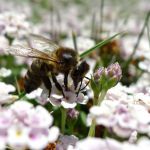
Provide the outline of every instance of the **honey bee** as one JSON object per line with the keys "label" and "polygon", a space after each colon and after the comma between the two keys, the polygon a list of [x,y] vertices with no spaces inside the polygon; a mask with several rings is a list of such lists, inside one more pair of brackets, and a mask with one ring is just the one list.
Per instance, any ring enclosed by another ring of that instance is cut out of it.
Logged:
{"label": "honey bee", "polygon": [[49,90],[49,97],[50,97],[52,85],[51,80],[53,81],[57,89],[62,92],[62,94],[65,98],[65,95],[62,87],[58,81],[56,77],[56,76],[60,74],[60,73],[64,75],[64,84],[66,92],[68,89],[68,75],[70,74],[71,77],[73,81],[75,90],[80,82],[80,86],[78,92],[78,94],[81,89],[82,81],[84,78],[89,69],[89,65],[84,61],[79,64],[80,60],[79,56],[77,51],[70,48],[62,47],[54,43],[48,39],[44,37],[37,35],[31,34],[29,39],[29,43],[28,46],[22,45],[14,45],[12,46],[7,50],[9,54],[25,57],[35,58],[32,63],[27,72],[25,76],[24,87],[26,93],[29,93],[36,89],[37,89],[43,82],[45,87]]}

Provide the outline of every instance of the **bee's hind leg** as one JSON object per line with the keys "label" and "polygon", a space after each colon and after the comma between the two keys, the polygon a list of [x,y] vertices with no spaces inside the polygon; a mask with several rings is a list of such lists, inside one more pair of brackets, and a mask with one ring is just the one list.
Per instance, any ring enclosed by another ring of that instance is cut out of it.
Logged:
{"label": "bee's hind leg", "polygon": [[55,84],[56,88],[60,91],[62,92],[63,97],[65,97],[64,91],[63,90],[61,86],[57,80],[56,76],[54,75],[56,74],[51,73],[52,75],[52,79]]}
{"label": "bee's hind leg", "polygon": [[80,85],[78,89],[76,97],[77,96],[78,97],[80,90],[81,92],[81,88],[83,80],[83,78],[80,82]]}
{"label": "bee's hind leg", "polygon": [[51,93],[52,85],[50,80],[48,76],[43,76],[42,79],[45,86],[49,91],[48,98],[50,97]]}

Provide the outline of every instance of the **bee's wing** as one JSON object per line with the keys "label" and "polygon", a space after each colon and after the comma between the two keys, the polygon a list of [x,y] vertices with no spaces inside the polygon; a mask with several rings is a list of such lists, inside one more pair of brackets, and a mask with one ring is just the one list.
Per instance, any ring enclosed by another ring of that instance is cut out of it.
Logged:
{"label": "bee's wing", "polygon": [[33,48],[31,48],[27,46],[18,45],[14,45],[9,48],[7,50],[8,53],[13,55],[25,57],[38,58],[51,61],[59,63],[58,62],[55,58],[53,58],[51,57],[51,53],[48,54],[46,53]]}
{"label": "bee's wing", "polygon": [[34,34],[30,34],[28,41],[30,46],[33,48],[37,49],[41,51],[43,51],[47,53],[51,52],[61,47],[59,47],[59,46],[50,40],[46,38],[39,35]]}

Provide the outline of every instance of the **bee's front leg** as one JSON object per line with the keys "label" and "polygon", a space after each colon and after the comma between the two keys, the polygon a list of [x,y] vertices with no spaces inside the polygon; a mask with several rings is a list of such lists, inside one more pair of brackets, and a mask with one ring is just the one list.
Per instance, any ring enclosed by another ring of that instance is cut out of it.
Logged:
{"label": "bee's front leg", "polygon": [[69,73],[68,72],[64,74],[64,80],[65,90],[68,91],[68,75]]}
{"label": "bee's front leg", "polygon": [[54,82],[57,89],[62,92],[63,97],[65,97],[65,95],[61,86],[58,82],[56,77],[54,73],[51,73],[53,82]]}
{"label": "bee's front leg", "polygon": [[81,89],[79,90],[81,91],[85,89],[88,85],[89,84],[91,79],[87,77],[83,77],[89,80],[88,81],[85,86]]}

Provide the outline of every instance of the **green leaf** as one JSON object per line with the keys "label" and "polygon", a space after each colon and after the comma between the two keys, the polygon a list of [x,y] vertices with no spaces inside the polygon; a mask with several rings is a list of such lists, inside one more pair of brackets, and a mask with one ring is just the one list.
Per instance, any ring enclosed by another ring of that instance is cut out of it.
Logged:
{"label": "green leaf", "polygon": [[80,53],[80,58],[86,57],[85,56],[90,54],[91,52],[97,48],[99,48],[111,41],[112,39],[121,34],[124,34],[122,32],[120,33],[118,33],[109,38],[98,43],[98,44],[91,48],[87,50],[81,54]]}

